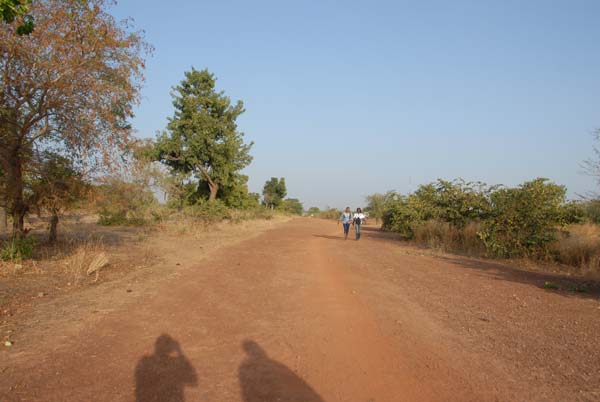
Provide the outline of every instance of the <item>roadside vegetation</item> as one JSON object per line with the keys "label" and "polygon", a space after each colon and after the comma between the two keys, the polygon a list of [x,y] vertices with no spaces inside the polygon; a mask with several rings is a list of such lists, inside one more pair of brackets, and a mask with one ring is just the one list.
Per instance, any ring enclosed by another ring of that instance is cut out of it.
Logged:
{"label": "roadside vegetation", "polygon": [[478,182],[474,183],[461,180],[448,181],[442,180],[420,186],[414,193],[403,195],[393,191],[367,197],[368,209],[373,217],[381,217],[383,230],[397,233],[403,238],[427,247],[474,256],[493,258],[523,258],[547,262],[553,262],[576,268],[582,273],[595,275],[600,274],[600,230],[597,213],[598,200],[566,201],[566,188],[539,177],[515,187],[491,186]]}
{"label": "roadside vegetation", "polygon": [[329,208],[329,207],[324,210],[320,211],[316,216],[319,218],[324,219],[329,219],[338,220],[340,216],[341,212],[339,209],[335,208]]}
{"label": "roadside vegetation", "polygon": [[[134,107],[139,104],[146,58],[153,53],[152,47],[130,21],[119,22],[108,12],[113,2],[106,0],[1,1],[0,68],[3,72],[0,87],[0,260],[20,265],[27,259],[42,260],[49,256],[78,254],[77,242],[86,242],[63,230],[63,221],[75,222],[91,216],[97,228],[124,227],[154,230],[177,228],[180,233],[204,230],[218,222],[239,222],[252,219],[272,219],[276,214],[303,215],[303,205],[297,198],[287,198],[285,178],[273,178],[265,184],[262,195],[248,191],[248,177],[241,172],[252,162],[252,142],[247,142],[237,125],[237,118],[246,111],[242,101],[234,102],[217,88],[215,75],[207,70],[182,71],[183,80],[172,90],[173,112],[164,129],[153,139],[135,138],[130,122]],[[102,254],[102,246],[94,243],[93,249]]]}

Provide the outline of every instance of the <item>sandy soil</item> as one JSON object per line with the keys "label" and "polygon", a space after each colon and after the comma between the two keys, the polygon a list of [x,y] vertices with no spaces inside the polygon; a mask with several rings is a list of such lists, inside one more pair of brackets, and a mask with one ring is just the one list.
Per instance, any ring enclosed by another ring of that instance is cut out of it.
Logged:
{"label": "sandy soil", "polygon": [[600,301],[596,294],[579,294],[542,288],[545,281],[557,279],[544,274],[517,270],[501,264],[456,257],[427,255],[366,227],[361,241],[343,240],[335,223],[312,219],[299,219],[257,228],[247,227],[220,240],[180,240],[176,236],[149,239],[160,264],[84,291],[47,300],[18,323],[13,346],[0,352],[0,402],[23,401],[302,401],[306,402],[337,401],[377,402],[395,401],[600,401]]}

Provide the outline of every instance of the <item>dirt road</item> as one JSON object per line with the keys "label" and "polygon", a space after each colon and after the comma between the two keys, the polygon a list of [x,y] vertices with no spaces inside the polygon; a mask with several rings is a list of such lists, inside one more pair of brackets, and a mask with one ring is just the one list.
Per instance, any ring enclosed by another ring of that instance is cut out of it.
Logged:
{"label": "dirt road", "polygon": [[431,256],[387,238],[373,229],[365,228],[361,241],[343,240],[334,222],[298,218],[248,240],[223,248],[205,258],[194,260],[193,246],[172,245],[174,253],[164,260],[170,274],[149,280],[123,281],[101,290],[102,306],[94,305],[85,315],[70,313],[69,305],[84,311],[76,296],[56,303],[57,319],[30,325],[11,348],[0,352],[0,401],[162,401],[326,402],[341,401],[372,402],[402,401],[600,401],[600,303],[596,295],[559,292],[542,288],[546,275],[517,271],[497,264],[456,257]]}

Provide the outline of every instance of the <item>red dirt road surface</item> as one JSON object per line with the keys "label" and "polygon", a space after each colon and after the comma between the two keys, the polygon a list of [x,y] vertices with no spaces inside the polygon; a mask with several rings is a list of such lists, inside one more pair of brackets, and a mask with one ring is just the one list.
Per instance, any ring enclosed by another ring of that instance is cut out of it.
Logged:
{"label": "red dirt road surface", "polygon": [[361,241],[342,240],[340,228],[326,220],[296,219],[273,227],[249,239],[225,246],[207,256],[194,258],[194,246],[172,244],[173,256],[164,259],[170,272],[158,278],[126,280],[95,290],[96,304],[90,308],[78,295],[52,303],[57,318],[32,320],[12,346],[0,352],[0,401],[51,401],[260,402],[531,401],[600,401],[600,303],[596,295],[543,289],[545,274],[519,271],[500,264],[457,257],[426,255],[365,226]]}

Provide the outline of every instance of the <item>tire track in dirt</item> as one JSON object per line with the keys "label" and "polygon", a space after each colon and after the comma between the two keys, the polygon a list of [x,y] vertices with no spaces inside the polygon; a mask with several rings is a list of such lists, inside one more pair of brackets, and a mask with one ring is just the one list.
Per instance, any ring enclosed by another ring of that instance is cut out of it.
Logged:
{"label": "tire track in dirt", "polygon": [[321,387],[332,387],[336,389],[335,400],[344,401],[352,400],[357,401],[432,401],[433,397],[431,391],[417,383],[407,364],[407,359],[382,330],[376,318],[348,284],[347,278],[350,274],[347,266],[342,266],[340,261],[335,259],[328,248],[336,245],[319,239],[314,239],[309,242],[310,256],[303,265],[310,275],[316,278],[316,286],[306,290],[306,316],[314,316],[314,322],[308,327],[321,329],[318,337],[310,336],[310,331],[305,334],[310,354],[317,356],[322,353],[322,377],[324,381]]}

